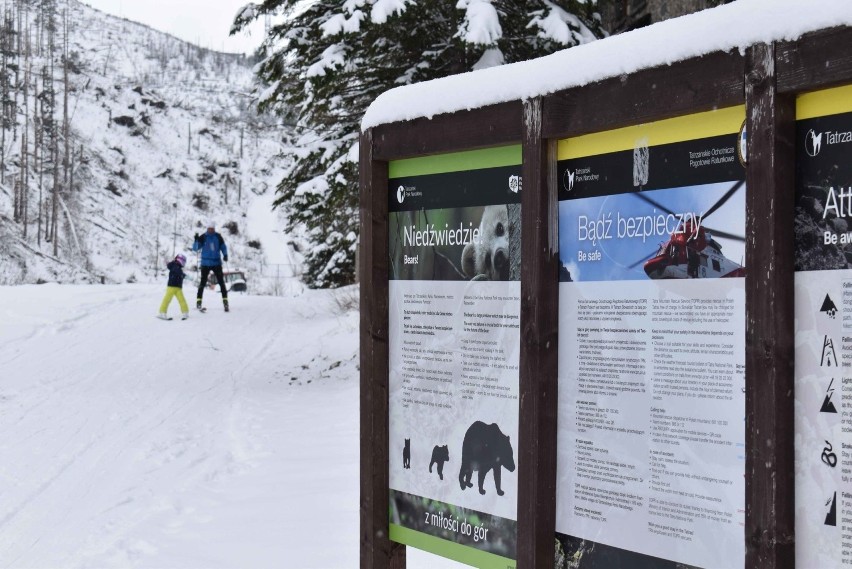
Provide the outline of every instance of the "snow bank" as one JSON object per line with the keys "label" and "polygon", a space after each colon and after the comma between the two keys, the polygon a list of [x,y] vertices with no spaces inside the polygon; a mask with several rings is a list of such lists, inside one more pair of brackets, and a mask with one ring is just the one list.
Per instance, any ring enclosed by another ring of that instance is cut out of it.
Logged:
{"label": "snow bank", "polygon": [[852,25],[852,2],[845,0],[739,0],[731,4],[670,20],[598,41],[573,47],[539,59],[486,69],[393,89],[382,94],[368,107],[361,124],[363,130],[382,124],[477,108],[503,102],[525,99],[591,83],[648,68],[670,64],[717,51],[743,50],[751,45],[796,39],[808,32],[831,27]]}

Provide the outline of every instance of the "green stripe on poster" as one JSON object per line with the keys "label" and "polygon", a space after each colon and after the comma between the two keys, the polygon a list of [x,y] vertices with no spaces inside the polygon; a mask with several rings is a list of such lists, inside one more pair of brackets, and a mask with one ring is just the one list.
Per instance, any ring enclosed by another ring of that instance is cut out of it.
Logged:
{"label": "green stripe on poster", "polygon": [[464,171],[497,167],[518,165],[522,163],[522,149],[521,144],[501,147],[476,150],[398,160],[389,162],[389,179],[415,176]]}
{"label": "green stripe on poster", "polygon": [[516,561],[514,560],[455,543],[394,524],[389,525],[389,537],[392,541],[419,549],[462,563],[481,569],[516,569]]}

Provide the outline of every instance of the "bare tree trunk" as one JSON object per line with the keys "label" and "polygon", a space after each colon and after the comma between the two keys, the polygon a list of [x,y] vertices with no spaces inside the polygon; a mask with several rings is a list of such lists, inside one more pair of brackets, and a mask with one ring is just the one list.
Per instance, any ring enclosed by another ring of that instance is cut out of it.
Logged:
{"label": "bare tree trunk", "polygon": [[37,243],[41,246],[43,206],[42,205],[42,188],[43,152],[40,152],[43,135],[42,128],[42,121],[40,117],[41,112],[39,103],[38,82],[34,82],[34,106],[33,119],[34,125],[33,158],[34,166],[39,175],[38,184],[38,208],[37,231]]}
{"label": "bare tree trunk", "polygon": [[14,189],[13,200],[13,221],[17,223],[20,219],[20,185],[18,180],[16,180]]}
{"label": "bare tree trunk", "polygon": [[2,97],[2,109],[0,109],[0,115],[2,121],[0,137],[0,183],[5,184],[6,129],[8,129],[11,115],[9,108],[10,92],[9,79],[8,75],[9,71],[9,58],[13,43],[13,26],[11,8],[6,7],[3,18],[2,59],[2,78],[0,78],[0,97]]}
{"label": "bare tree trunk", "polygon": [[22,187],[22,211],[23,233],[24,238],[27,238],[28,218],[29,170],[29,158],[28,149],[29,127],[29,84],[31,77],[30,34],[30,30],[28,25],[25,51],[26,70],[24,77],[24,123],[22,133],[21,155]]}
{"label": "bare tree trunk", "polygon": [[82,254],[82,250],[79,239],[73,219],[67,206],[62,198],[61,199],[61,194],[58,194],[59,202],[66,216],[71,235],[73,239],[76,249],[78,253]]}
{"label": "bare tree trunk", "polygon": [[58,202],[59,178],[58,157],[59,159],[58,139],[55,135],[53,141],[53,171],[52,208],[51,217],[52,227],[51,231],[53,246],[53,255],[58,257],[58,243],[59,241],[57,229],[58,225]]}
{"label": "bare tree trunk", "polygon": [[[70,172],[69,183],[68,185],[69,191],[73,192],[74,186],[74,178],[76,167],[77,162],[74,155],[73,151],[72,149],[71,157]],[[79,151],[80,158],[82,159],[82,154],[83,150],[81,144]]]}
{"label": "bare tree trunk", "polygon": [[22,149],[21,166],[23,183],[22,184],[21,207],[21,221],[23,225],[23,229],[22,233],[24,238],[27,238],[28,228],[28,219],[29,169],[28,142],[29,117],[25,110],[24,122],[22,134]]}
{"label": "bare tree trunk", "polygon": [[22,17],[24,10],[23,11],[24,6],[22,1],[18,8],[18,26],[17,47],[17,51],[20,55],[22,52],[22,37],[21,37],[23,30]]}
{"label": "bare tree trunk", "polygon": [[55,76],[55,26],[52,25],[48,27],[48,56],[50,60],[50,89],[49,94],[51,117],[51,131],[53,151],[53,179],[51,216],[52,228],[51,232],[53,245],[53,255],[58,256],[59,237],[58,236],[58,203],[59,181],[59,140],[56,123],[55,104],[56,104],[55,89],[56,89],[54,80]]}
{"label": "bare tree trunk", "polygon": [[[15,67],[15,87],[14,91],[15,95],[14,102],[15,113],[19,107],[18,100],[18,96],[20,89],[20,60],[22,52],[22,38],[23,28],[22,23],[23,5],[19,5],[18,11],[17,38],[17,47],[16,51],[18,58],[18,63]],[[13,125],[13,140],[17,139],[17,120],[14,120]]]}
{"label": "bare tree trunk", "polygon": [[39,180],[39,188],[42,211],[45,219],[44,230],[46,240],[50,241],[50,213],[45,206],[44,189],[44,175],[50,154],[50,148],[46,140],[46,132],[50,122],[47,111],[44,94],[47,90],[49,85],[48,78],[48,69],[46,65],[42,66],[42,96],[39,100],[40,110],[40,131],[38,143],[40,147]]}
{"label": "bare tree trunk", "polygon": [[[55,137],[55,127],[52,115],[52,106],[49,101],[50,91],[50,69],[45,65],[42,70],[42,95],[40,100],[42,129],[41,127],[42,167],[39,173],[39,184],[44,189],[44,175],[48,165],[54,160],[53,151],[53,138],[48,137]],[[51,243],[53,239],[53,231],[55,227],[53,221],[55,210],[52,203],[54,195],[52,189],[48,193],[45,209],[45,240]]]}
{"label": "bare tree trunk", "polygon": [[[5,184],[5,147],[6,131],[5,108],[5,98],[4,96],[3,111],[3,123],[0,127],[0,184]],[[5,71],[3,71],[4,76],[5,78]]]}
{"label": "bare tree trunk", "polygon": [[[13,220],[16,222],[20,221],[21,206],[22,180],[20,176],[16,176],[15,181],[13,203]],[[18,108],[17,102],[19,87],[19,71],[20,65],[15,65],[15,102],[14,109]],[[17,134],[17,117],[15,116],[13,137],[12,138],[12,143],[14,144]],[[20,25],[20,10],[19,12],[18,24]],[[18,36],[20,36],[20,28],[18,28]],[[18,42],[18,48],[21,46]],[[20,54],[19,48],[17,53]]]}
{"label": "bare tree trunk", "polygon": [[40,7],[40,13],[36,20],[37,24],[37,27],[35,35],[36,37],[36,52],[37,56],[41,58],[43,54],[42,49],[42,43],[44,34],[45,16],[45,7],[43,2]]}
{"label": "bare tree trunk", "polygon": [[49,158],[49,148],[46,144],[45,139],[45,135],[49,120],[47,117],[47,111],[44,94],[46,92],[48,83],[48,68],[43,64],[41,73],[42,87],[42,96],[38,99],[39,109],[39,135],[37,143],[40,148],[39,155],[40,159],[38,164],[39,194],[41,217],[44,217],[43,229],[45,240],[50,242],[50,213],[44,205],[44,177],[45,165]]}
{"label": "bare tree trunk", "polygon": [[68,92],[69,88],[68,65],[68,25],[67,12],[63,10],[64,30],[64,44],[63,81],[64,85],[63,104],[63,116],[64,120],[63,129],[63,133],[65,141],[65,152],[63,160],[64,174],[64,181],[67,186],[68,177],[70,146],[70,131],[68,107]]}
{"label": "bare tree trunk", "polygon": [[105,59],[102,75],[106,75],[111,55],[112,48],[112,44],[110,44],[107,55]]}
{"label": "bare tree trunk", "polygon": [[[12,144],[14,145],[17,135],[17,116],[16,111],[18,107],[17,101],[20,83],[19,84],[20,56],[20,30],[21,32],[20,17],[21,11],[19,7],[16,30],[17,42],[13,40],[11,44],[17,43],[17,47],[15,51],[17,55],[18,63],[15,67],[15,88],[14,90],[15,100],[13,108],[15,110],[14,114]],[[13,219],[16,223],[20,218],[20,210],[21,180],[19,175],[15,177],[13,204]]]}

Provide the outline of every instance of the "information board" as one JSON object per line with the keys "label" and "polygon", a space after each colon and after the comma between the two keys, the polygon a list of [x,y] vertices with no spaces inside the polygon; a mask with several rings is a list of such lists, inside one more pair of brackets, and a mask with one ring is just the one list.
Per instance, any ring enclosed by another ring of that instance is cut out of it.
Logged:
{"label": "information board", "polygon": [[852,261],[852,99],[852,86],[803,95],[797,99],[795,237],[795,422],[796,565],[800,567],[836,567],[852,565]]}
{"label": "information board", "polygon": [[744,527],[745,403],[745,228],[744,107],[735,107],[560,141],[558,147],[560,280],[559,291],[559,402],[557,460],[557,525],[558,555],[592,567],[742,567],[745,559]]}
{"label": "information board", "polygon": [[516,565],[517,475],[516,469],[519,405],[520,230],[521,146],[515,146],[390,162],[389,167],[389,373],[390,539],[478,567],[507,569]]}

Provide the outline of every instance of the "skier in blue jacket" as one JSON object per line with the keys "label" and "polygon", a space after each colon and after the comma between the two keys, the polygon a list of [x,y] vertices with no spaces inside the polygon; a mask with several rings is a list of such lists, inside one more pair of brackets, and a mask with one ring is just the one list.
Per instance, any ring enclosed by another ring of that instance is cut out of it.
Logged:
{"label": "skier in blue jacket", "polygon": [[213,272],[220,287],[225,312],[229,311],[228,298],[222,268],[222,260],[228,262],[228,249],[222,236],[215,231],[215,224],[210,222],[204,234],[195,234],[195,240],[192,247],[193,251],[201,251],[201,278],[197,294],[197,309],[202,310],[202,299],[204,290],[207,284],[209,273]]}

